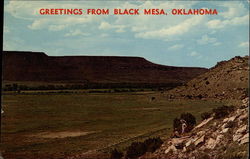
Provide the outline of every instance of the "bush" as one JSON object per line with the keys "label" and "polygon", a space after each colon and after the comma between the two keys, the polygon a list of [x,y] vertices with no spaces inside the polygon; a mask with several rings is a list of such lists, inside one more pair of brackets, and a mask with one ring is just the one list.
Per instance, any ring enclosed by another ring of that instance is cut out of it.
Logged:
{"label": "bush", "polygon": [[225,128],[233,128],[238,125],[237,124],[235,121],[229,121],[225,126]]}
{"label": "bush", "polygon": [[126,157],[128,159],[134,159],[139,157],[143,155],[146,151],[146,147],[144,143],[140,142],[134,142],[127,148]]}
{"label": "bush", "polygon": [[173,121],[173,127],[174,131],[178,131],[180,134],[182,130],[182,128],[181,124],[183,123],[181,123],[179,118],[175,118]]}
{"label": "bush", "polygon": [[144,143],[146,147],[146,151],[149,152],[153,152],[159,148],[163,143],[163,142],[160,138],[160,137],[156,138],[150,138],[144,141]]}
{"label": "bush", "polygon": [[121,159],[123,157],[123,153],[118,151],[116,150],[118,149],[115,149],[111,151],[111,154],[110,159]]}
{"label": "bush", "polygon": [[223,106],[213,109],[214,117],[215,119],[219,119],[225,117],[234,110],[234,107],[232,106]]}
{"label": "bush", "polygon": [[187,122],[187,125],[186,132],[188,132],[192,130],[196,123],[196,118],[190,113],[185,113],[181,114],[181,117],[179,117]]}
{"label": "bush", "polygon": [[210,118],[212,114],[211,112],[205,112],[201,114],[201,119],[204,120]]}
{"label": "bush", "polygon": [[182,131],[182,126],[181,119],[185,120],[187,125],[186,130],[185,128],[185,132],[190,132],[192,130],[196,123],[196,119],[192,114],[188,113],[182,113],[180,117],[180,120],[179,118],[175,118],[173,122],[173,125],[174,131],[178,131],[180,134]]}

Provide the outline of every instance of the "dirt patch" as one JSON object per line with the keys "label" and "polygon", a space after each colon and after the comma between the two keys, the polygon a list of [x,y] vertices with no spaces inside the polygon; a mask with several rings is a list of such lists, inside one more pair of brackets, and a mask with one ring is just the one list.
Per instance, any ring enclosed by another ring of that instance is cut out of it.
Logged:
{"label": "dirt patch", "polygon": [[97,131],[91,131],[87,132],[81,131],[64,131],[62,132],[44,132],[29,136],[31,137],[44,138],[59,138],[74,137],[82,136],[94,133]]}

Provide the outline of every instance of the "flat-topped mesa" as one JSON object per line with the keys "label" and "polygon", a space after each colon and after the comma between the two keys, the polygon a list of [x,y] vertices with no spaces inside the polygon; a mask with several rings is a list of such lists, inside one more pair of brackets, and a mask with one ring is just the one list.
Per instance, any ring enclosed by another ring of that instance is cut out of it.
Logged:
{"label": "flat-topped mesa", "polygon": [[7,51],[3,51],[3,81],[30,81],[53,82],[79,82],[102,83],[153,83],[158,84],[162,83],[167,84],[179,84],[184,83],[201,74],[208,70],[204,68],[186,67],[178,67],[159,65],[148,61],[143,58],[139,57],[106,56],[48,56],[44,53],[40,52],[27,52]]}

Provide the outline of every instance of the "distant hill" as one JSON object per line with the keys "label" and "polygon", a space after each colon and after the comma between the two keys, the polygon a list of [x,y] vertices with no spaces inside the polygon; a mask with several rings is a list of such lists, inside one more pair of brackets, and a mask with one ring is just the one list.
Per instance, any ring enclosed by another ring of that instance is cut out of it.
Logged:
{"label": "distant hill", "polygon": [[244,98],[244,94],[246,96],[248,92],[249,70],[249,66],[248,62],[249,60],[249,56],[241,57],[237,56],[227,61],[218,62],[217,65],[205,73],[193,79],[183,86],[181,86],[169,91],[168,94],[169,98],[173,98],[180,97],[192,99],[199,98],[206,98],[229,99],[237,99]]}
{"label": "distant hill", "polygon": [[161,84],[178,85],[184,83],[201,74],[208,70],[204,68],[186,67],[177,67],[160,65],[152,63],[141,57],[129,57],[107,56],[48,56],[44,53],[40,52],[29,52],[7,51],[3,51],[3,81],[30,81],[43,82],[90,83],[123,83],[138,84],[142,83],[147,84]]}

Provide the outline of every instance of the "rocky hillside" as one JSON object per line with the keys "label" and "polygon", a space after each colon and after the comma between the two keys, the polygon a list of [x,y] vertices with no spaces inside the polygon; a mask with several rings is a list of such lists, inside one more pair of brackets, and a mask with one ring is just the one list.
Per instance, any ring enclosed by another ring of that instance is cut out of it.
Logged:
{"label": "rocky hillside", "polygon": [[165,158],[172,159],[244,159],[248,157],[249,136],[248,113],[249,103],[248,90],[248,74],[249,68],[248,64],[249,56],[245,57],[235,57],[228,61],[221,62],[207,72],[192,80],[185,85],[174,89],[167,92],[169,98],[204,99],[210,98],[217,99],[223,99],[226,101],[232,99],[237,99],[238,104],[230,107],[224,106],[212,111],[204,120],[188,133],[184,133],[179,136],[177,136],[167,139],[161,147],[155,153],[148,153],[139,158],[143,159],[161,159]]}
{"label": "rocky hillside", "polygon": [[178,97],[190,99],[215,98],[218,99],[238,99],[243,95],[241,94],[246,94],[248,86],[249,74],[249,67],[248,62],[249,58],[248,56],[244,57],[240,57],[238,56],[226,61],[219,62],[216,66],[210,69],[205,73],[190,81],[185,86],[181,86],[176,88],[172,90],[167,93],[168,98],[174,98]]}
{"label": "rocky hillside", "polygon": [[220,119],[216,119],[214,114],[209,118],[203,121],[194,128],[190,133],[184,134],[178,138],[171,138],[164,142],[160,149],[153,153],[149,153],[139,158],[142,159],[203,159],[238,159],[242,158],[246,159],[248,155],[249,132],[248,121],[248,112],[249,98],[245,98],[242,102],[241,106],[233,111],[227,116]]}
{"label": "rocky hillside", "polygon": [[15,52],[5,51],[3,54],[3,81],[22,81],[61,82],[84,83],[143,83],[172,85],[174,86],[179,85],[190,80],[195,77],[207,71],[207,69],[203,68],[181,67],[165,66],[152,63],[141,57],[127,57],[105,56],[48,56],[44,53],[34,52]]}

